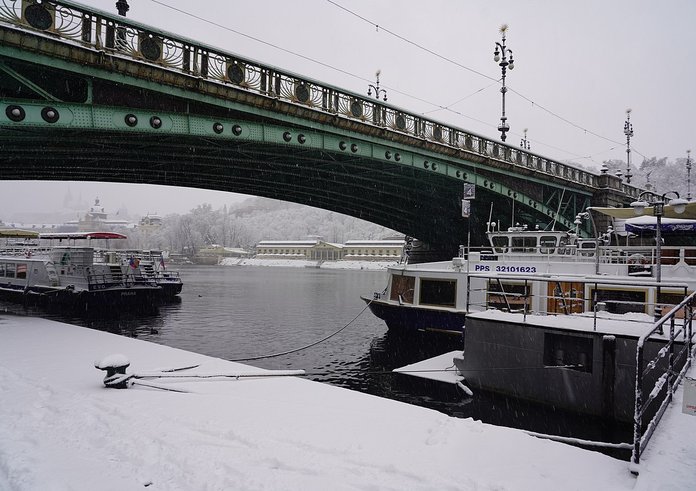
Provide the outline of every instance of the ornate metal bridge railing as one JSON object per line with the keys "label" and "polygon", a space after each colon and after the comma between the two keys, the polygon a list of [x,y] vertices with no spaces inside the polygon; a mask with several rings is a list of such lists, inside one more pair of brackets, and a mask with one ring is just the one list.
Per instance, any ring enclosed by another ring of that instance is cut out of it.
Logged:
{"label": "ornate metal bridge railing", "polygon": [[[513,147],[437,121],[431,120],[364,96],[344,90],[257,62],[114,15],[65,0],[0,0],[0,22],[98,50],[223,84],[327,113],[333,114],[470,153],[566,180],[582,186],[598,187],[598,175],[530,152],[520,148]],[[617,182],[612,186],[629,196],[637,196],[641,190],[621,182]]]}

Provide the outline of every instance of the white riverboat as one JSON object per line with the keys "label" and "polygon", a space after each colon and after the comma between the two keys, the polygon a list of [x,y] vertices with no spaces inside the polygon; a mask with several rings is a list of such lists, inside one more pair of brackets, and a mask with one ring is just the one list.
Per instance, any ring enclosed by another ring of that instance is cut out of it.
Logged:
{"label": "white riverboat", "polygon": [[[95,262],[93,247],[63,245],[47,247],[18,247],[16,242],[0,251],[0,296],[8,300],[26,304],[35,304],[52,309],[82,313],[110,311],[125,312],[139,312],[156,310],[156,300],[161,296],[161,288],[151,281],[143,281],[122,274],[121,268]],[[0,234],[7,239],[13,236],[27,238],[26,233],[10,229]],[[105,233],[90,233],[88,239],[108,239],[121,234]]]}
{"label": "white riverboat", "polygon": [[181,293],[183,285],[180,275],[178,271],[167,270],[165,263],[164,252],[157,250],[119,249],[109,247],[110,241],[127,239],[125,235],[112,232],[60,232],[58,233],[41,233],[39,237],[43,240],[72,243],[97,241],[106,242],[106,247],[94,247],[94,262],[100,264],[106,264],[117,274],[117,266],[123,276],[137,283],[153,283],[159,287],[159,299],[164,300],[171,300]]}
{"label": "white riverboat", "polygon": [[[598,304],[610,313],[642,312],[648,314],[667,310],[696,288],[696,246],[663,244],[658,250],[653,240],[627,235],[619,236],[612,229],[597,239],[581,239],[573,232],[531,230],[526,227],[514,227],[504,231],[488,230],[489,246],[475,250],[461,249],[459,256],[449,261],[414,264],[399,264],[388,269],[388,284],[385,290],[363,298],[376,316],[384,320],[391,331],[420,331],[462,334],[467,314],[493,309],[536,312],[544,314],[569,314],[594,310]],[[686,237],[693,238],[694,232],[685,232],[683,222],[671,237],[669,228],[675,228],[667,217],[663,221],[663,236],[678,242]],[[696,209],[696,203],[690,203],[689,207]],[[664,208],[669,217],[670,206]],[[660,285],[656,280],[660,272]]]}
{"label": "white riverboat", "polygon": [[[660,227],[667,242],[657,247],[654,240],[610,232],[595,240],[580,239],[574,233],[542,231],[516,227],[503,232],[488,231],[489,247],[478,251],[465,251],[452,261],[398,266],[389,270],[390,279],[386,292],[365,299],[374,313],[383,318],[391,329],[402,331],[435,331],[464,335],[464,350],[444,362],[443,369],[454,365],[467,387],[493,391],[581,413],[627,422],[650,419],[659,409],[649,402],[665,402],[677,376],[692,357],[694,292],[696,288],[696,247],[687,244],[693,240],[695,222],[674,222],[667,218]],[[640,218],[640,228],[654,231],[656,226]],[[643,406],[636,394],[638,390],[650,395]],[[633,221],[618,224],[624,230],[634,228]]]}

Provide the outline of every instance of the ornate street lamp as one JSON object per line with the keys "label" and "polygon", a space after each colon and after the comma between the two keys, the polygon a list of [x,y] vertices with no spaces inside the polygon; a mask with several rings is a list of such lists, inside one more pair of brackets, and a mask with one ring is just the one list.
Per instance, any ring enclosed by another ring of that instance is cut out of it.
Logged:
{"label": "ornate street lamp", "polygon": [[[654,200],[649,202],[641,199],[651,194],[647,191],[640,194],[637,201],[631,203],[636,215],[642,215],[648,207],[653,206],[653,214],[656,218],[656,264],[655,277],[657,284],[657,294],[654,315],[656,320],[662,317],[661,310],[658,305],[660,294],[661,272],[661,248],[662,244],[661,231],[661,220],[664,213],[664,207],[667,203],[672,206],[676,214],[683,214],[686,208],[687,201],[681,198],[677,192],[672,191],[664,194],[660,197],[655,199],[651,196]],[[677,198],[667,198],[671,194],[675,195]]]}
{"label": "ornate street lamp", "polygon": [[369,85],[367,96],[372,96],[372,92],[374,89],[374,98],[379,99],[381,94],[383,95],[383,99],[386,103],[387,99],[387,93],[385,89],[379,87],[379,83],[380,85],[379,79],[381,70],[377,70],[376,75],[376,85],[370,84]]}
{"label": "ornate street lamp", "polygon": [[524,135],[520,143],[520,147],[526,150],[530,150],[530,144],[528,140],[527,139],[527,133],[528,129],[526,127],[523,131]]}
{"label": "ornate street lamp", "polygon": [[630,108],[626,110],[627,118],[625,122],[624,129],[624,133],[626,137],[627,141],[626,147],[627,159],[627,165],[626,180],[629,185],[632,177],[631,170],[631,157],[630,140],[633,135],[633,127],[630,121],[630,114],[632,110]]}
{"label": "ornate street lamp", "polygon": [[502,43],[497,42],[495,43],[494,60],[501,67],[502,75],[502,86],[500,90],[502,95],[502,110],[501,121],[497,129],[501,132],[501,139],[504,143],[506,139],[506,133],[510,128],[507,122],[507,118],[505,112],[505,95],[507,91],[506,85],[505,84],[507,67],[511,70],[514,68],[514,63],[512,51],[506,47],[506,32],[508,29],[508,24],[501,25],[500,31],[502,35]]}
{"label": "ornate street lamp", "polygon": [[686,164],[687,174],[687,201],[691,201],[690,176],[692,165],[690,158],[690,156],[691,150],[687,150],[687,160]]}
{"label": "ornate street lamp", "polygon": [[123,16],[125,17],[130,8],[128,4],[127,0],[117,0],[116,4],[115,4],[119,15]]}

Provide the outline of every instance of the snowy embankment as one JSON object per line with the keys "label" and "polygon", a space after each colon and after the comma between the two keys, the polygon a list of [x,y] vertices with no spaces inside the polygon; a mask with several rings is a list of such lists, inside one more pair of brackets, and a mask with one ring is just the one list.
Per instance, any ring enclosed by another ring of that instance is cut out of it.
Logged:
{"label": "snowy embankment", "polygon": [[242,258],[225,258],[221,260],[220,265],[227,266],[257,266],[311,268],[334,269],[369,270],[384,270],[391,266],[397,265],[397,261],[350,261],[346,260],[336,261],[314,261],[298,259],[272,259]]}
{"label": "snowy embankment", "polygon": [[[200,365],[174,374],[220,374],[259,369],[142,341],[46,320],[0,315],[0,489],[25,490],[132,490],[136,489],[183,490],[217,489],[270,490],[406,490],[584,490],[633,489],[637,480],[628,471],[627,463],[602,454],[528,436],[523,432],[443,415],[434,411],[294,377],[238,378],[166,378],[155,383],[185,392],[172,392],[135,385],[127,389],[109,389],[102,386],[103,373],[94,368],[94,362],[112,354],[124,354],[131,362],[128,373]],[[659,476],[669,484],[674,474]],[[679,459],[693,458],[693,453],[680,455]]]}

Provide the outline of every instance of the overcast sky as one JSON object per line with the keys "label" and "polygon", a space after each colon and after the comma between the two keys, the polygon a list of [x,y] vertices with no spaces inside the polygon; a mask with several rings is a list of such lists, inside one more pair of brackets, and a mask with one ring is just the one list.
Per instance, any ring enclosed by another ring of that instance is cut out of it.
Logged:
{"label": "overcast sky", "polygon": [[[533,152],[598,168],[605,159],[626,159],[623,129],[627,107],[632,109],[634,164],[646,157],[685,158],[687,149],[696,148],[696,133],[692,121],[696,113],[694,46],[696,39],[696,2],[692,0],[611,0],[556,1],[360,0],[245,1],[229,0],[128,0],[131,7],[128,17],[241,55],[363,94],[378,68],[392,104],[497,140],[500,114],[500,68],[493,60],[494,43],[500,40],[499,26],[508,23],[507,45],[514,51],[515,69],[508,72],[506,110],[511,128],[507,142],[518,146],[525,127]],[[182,213],[205,201],[216,207],[240,199],[229,193],[197,191],[175,192],[169,188],[129,185],[71,183],[71,192],[100,196],[108,211],[126,204],[130,212]],[[44,209],[60,205],[68,184],[0,182],[0,217],[23,208]],[[85,4],[115,13],[115,0],[83,0]],[[27,203],[26,196],[42,196]]]}

